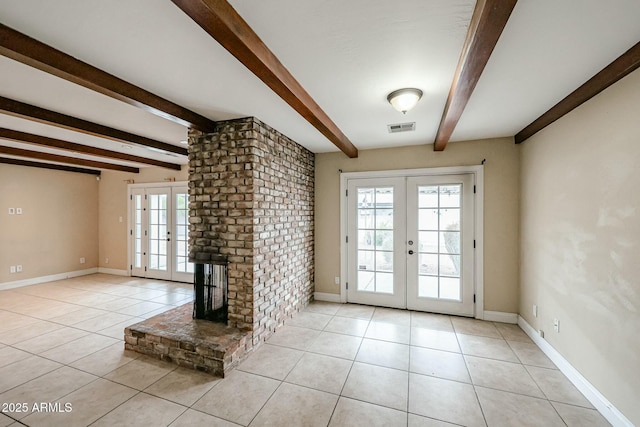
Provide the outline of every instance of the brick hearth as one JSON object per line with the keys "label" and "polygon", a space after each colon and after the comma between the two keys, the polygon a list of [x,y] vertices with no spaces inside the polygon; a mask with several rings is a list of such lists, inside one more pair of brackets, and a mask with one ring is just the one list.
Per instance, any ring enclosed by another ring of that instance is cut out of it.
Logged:
{"label": "brick hearth", "polygon": [[245,354],[251,339],[251,333],[230,327],[225,324],[192,318],[193,304],[189,303],[131,326],[125,329],[125,348],[149,355],[189,368],[225,377],[224,376],[240,362]]}

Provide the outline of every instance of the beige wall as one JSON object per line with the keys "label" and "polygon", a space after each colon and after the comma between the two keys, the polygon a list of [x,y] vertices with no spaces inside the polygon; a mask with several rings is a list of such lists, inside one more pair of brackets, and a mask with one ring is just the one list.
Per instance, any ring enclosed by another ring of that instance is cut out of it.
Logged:
{"label": "beige wall", "polygon": [[450,143],[444,152],[433,152],[433,145],[429,145],[361,151],[357,159],[350,159],[341,153],[316,154],[316,225],[315,240],[316,262],[316,292],[339,294],[339,285],[334,284],[334,277],[340,276],[340,219],[339,168],[346,172],[387,170],[469,165],[479,165],[483,159],[487,160],[485,167],[485,184],[484,241],[485,268],[484,272],[485,310],[516,313],[518,305],[518,214],[519,159],[517,147],[511,138]]}
{"label": "beige wall", "polygon": [[[521,291],[520,312],[529,324],[545,331],[545,339],[636,425],[640,425],[640,275],[640,121],[638,115],[640,104],[640,71],[636,71],[525,142],[521,148]],[[553,318],[560,320],[560,333],[554,333]],[[538,304],[538,318],[532,316],[532,304]]]}
{"label": "beige wall", "polygon": [[[16,281],[98,267],[98,182],[95,176],[84,174],[4,164],[0,164],[0,261],[0,283]],[[20,273],[10,274],[10,266],[21,264],[24,270]],[[10,207],[23,209],[23,215],[7,215]],[[80,264],[80,257],[85,257],[86,263]]]}
{"label": "beige wall", "polygon": [[[173,178],[177,181],[186,181],[188,177],[188,167],[176,171],[154,167],[142,168],[140,174],[134,174],[112,171],[103,171],[100,182],[92,175],[0,164],[0,214],[3,218],[0,222],[0,283],[9,282],[98,267],[120,270],[127,270],[127,180],[132,179],[137,183],[165,182],[165,178]],[[23,273],[9,274],[9,267],[18,264],[23,265]],[[7,215],[9,207],[23,208],[23,215]],[[86,259],[85,264],[79,264],[80,256]]]}
{"label": "beige wall", "polygon": [[134,174],[115,171],[104,171],[99,186],[99,203],[100,207],[99,222],[99,267],[118,270],[128,270],[127,249],[127,203],[128,185],[127,180],[134,180],[135,184],[144,183],[162,183],[169,178],[173,178],[177,181],[188,181],[188,166],[183,166],[181,172],[157,167],[149,167],[141,168],[139,174]]}

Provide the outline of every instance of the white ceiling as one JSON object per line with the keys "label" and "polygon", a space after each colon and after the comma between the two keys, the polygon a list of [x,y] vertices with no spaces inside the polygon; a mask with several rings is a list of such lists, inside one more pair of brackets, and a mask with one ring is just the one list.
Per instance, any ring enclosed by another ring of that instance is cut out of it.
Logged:
{"label": "white ceiling", "polygon": [[[475,0],[325,0],[321,1],[277,0],[229,0],[234,7],[358,149],[433,143],[474,7]],[[0,4],[0,20],[4,24],[134,84],[216,121],[253,115],[315,152],[337,151],[336,147],[316,130],[168,0],[3,0]],[[640,0],[519,0],[451,140],[467,140],[514,135],[540,115],[640,40]],[[186,138],[186,128],[123,103],[0,56],[0,95],[176,145]],[[0,114],[0,126],[175,163],[186,163],[186,157],[157,153],[144,148],[124,148],[122,144]],[[424,97],[415,109],[402,116],[385,101],[388,93],[403,86],[423,89]],[[416,132],[388,134],[387,124],[416,121]]]}

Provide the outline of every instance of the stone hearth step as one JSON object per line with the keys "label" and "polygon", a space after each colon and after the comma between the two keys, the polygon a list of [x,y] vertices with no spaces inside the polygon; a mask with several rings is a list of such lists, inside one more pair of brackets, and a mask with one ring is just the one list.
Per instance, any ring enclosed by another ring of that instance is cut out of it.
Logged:
{"label": "stone hearth step", "polygon": [[180,366],[206,372],[224,377],[247,355],[248,349],[252,349],[252,336],[251,332],[230,327],[225,324],[192,318],[193,304],[188,303],[184,305],[125,328],[125,348],[134,351],[174,363]]}

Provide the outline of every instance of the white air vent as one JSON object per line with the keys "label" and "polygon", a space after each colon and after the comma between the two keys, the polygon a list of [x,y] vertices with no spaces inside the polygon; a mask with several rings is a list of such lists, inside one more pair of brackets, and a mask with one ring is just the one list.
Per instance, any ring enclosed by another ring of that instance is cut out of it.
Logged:
{"label": "white air vent", "polygon": [[415,122],[408,122],[410,123],[393,124],[387,125],[389,133],[394,133],[410,131],[415,131]]}

